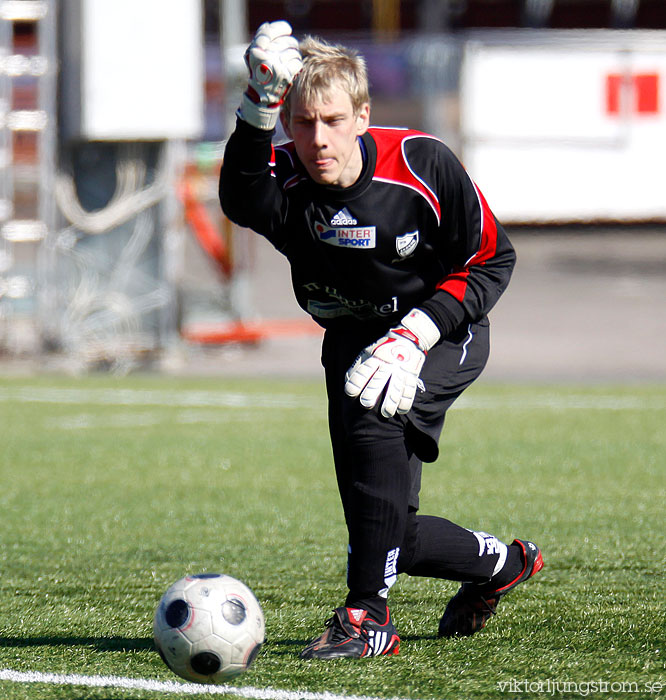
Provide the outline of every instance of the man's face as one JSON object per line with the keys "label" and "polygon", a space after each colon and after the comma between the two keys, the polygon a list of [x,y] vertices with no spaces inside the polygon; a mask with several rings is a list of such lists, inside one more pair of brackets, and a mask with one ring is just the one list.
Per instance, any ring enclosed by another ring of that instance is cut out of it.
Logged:
{"label": "man's face", "polygon": [[341,87],[334,87],[324,98],[305,105],[296,97],[292,100],[290,120],[283,119],[283,125],[288,136],[293,140],[297,154],[312,179],[319,184],[347,187],[354,183],[361,172],[363,163],[361,151],[357,139],[368,129],[370,108],[368,104],[364,105],[356,116],[349,96]]}

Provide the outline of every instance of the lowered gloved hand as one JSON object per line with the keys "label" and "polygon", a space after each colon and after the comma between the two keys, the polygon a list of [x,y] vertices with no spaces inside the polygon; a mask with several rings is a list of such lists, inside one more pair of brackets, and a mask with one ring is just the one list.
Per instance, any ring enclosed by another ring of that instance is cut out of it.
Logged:
{"label": "lowered gloved hand", "polygon": [[292,29],[288,22],[280,20],[275,22],[265,22],[258,29],[245,54],[245,61],[250,72],[247,90],[243,95],[237,114],[242,119],[253,126],[266,130],[274,129],[278,119],[280,108],[296,76],[302,67],[302,59],[296,38],[292,36]]}
{"label": "lowered gloved hand", "polygon": [[427,352],[440,338],[439,329],[427,314],[415,308],[401,321],[400,325],[392,329],[383,337],[363,350],[346,374],[345,393],[353,398],[360,397],[360,404],[368,409],[374,407],[385,389],[381,412],[384,417],[389,418],[395,415],[407,413],[411,409],[415,397],[418,380]]}

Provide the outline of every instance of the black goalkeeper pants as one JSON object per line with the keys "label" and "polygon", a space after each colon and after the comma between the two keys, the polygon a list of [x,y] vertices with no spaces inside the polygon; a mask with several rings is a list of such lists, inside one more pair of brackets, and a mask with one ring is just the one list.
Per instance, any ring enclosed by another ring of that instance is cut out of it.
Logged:
{"label": "black goalkeeper pants", "polygon": [[422,464],[438,458],[438,443],[447,410],[455,400],[481,373],[489,355],[489,328],[486,319],[481,323],[469,325],[430,350],[421,373],[426,391],[418,391],[412,410],[407,414],[387,419],[381,416],[379,405],[369,410],[344,393],[345,373],[361,350],[379,337],[370,334],[352,337],[346,333],[326,331],[321,358],[326,374],[329,426],[338,485],[349,536],[347,606],[378,610],[399,573],[462,581],[486,581],[494,574],[507,548],[488,533],[471,531],[444,518],[418,514]]}

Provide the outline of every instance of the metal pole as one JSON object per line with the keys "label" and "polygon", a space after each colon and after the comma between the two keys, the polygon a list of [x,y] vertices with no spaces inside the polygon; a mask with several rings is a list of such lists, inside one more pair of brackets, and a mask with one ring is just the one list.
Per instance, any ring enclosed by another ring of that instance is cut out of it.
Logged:
{"label": "metal pole", "polygon": [[382,39],[393,39],[399,34],[400,28],[400,0],[373,0],[373,10],[372,17],[373,33],[375,37]]}
{"label": "metal pole", "polygon": [[238,64],[243,60],[238,56],[239,48],[247,44],[249,40],[247,4],[246,0],[220,0],[220,46],[224,76],[225,126],[225,134],[230,134],[235,124],[235,111],[242,91],[239,84],[239,69],[244,68]]}

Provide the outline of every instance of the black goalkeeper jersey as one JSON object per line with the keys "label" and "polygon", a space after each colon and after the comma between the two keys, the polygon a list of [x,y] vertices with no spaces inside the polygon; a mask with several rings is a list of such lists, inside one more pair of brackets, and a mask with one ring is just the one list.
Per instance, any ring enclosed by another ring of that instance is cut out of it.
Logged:
{"label": "black goalkeeper jersey", "polygon": [[438,138],[410,129],[372,127],[361,137],[365,160],[360,178],[348,188],[315,184],[299,161],[292,142],[272,148],[272,133],[255,129],[240,120],[227,145],[220,180],[220,201],[228,218],[265,236],[290,261],[294,293],[300,306],[325,328],[356,328],[376,325],[379,333],[397,322],[415,306],[425,310],[445,336],[464,321],[480,321],[507,287],[515,261],[515,253],[502,226],[498,223],[479,190],[452,152]]}

